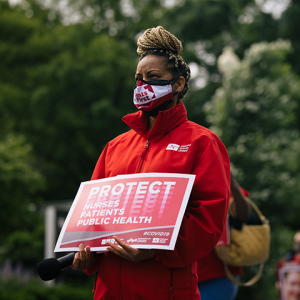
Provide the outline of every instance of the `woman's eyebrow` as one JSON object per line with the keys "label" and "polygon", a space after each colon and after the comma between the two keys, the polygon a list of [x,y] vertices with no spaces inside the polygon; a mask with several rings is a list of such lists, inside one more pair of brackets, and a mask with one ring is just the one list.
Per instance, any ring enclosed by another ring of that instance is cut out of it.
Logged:
{"label": "woman's eyebrow", "polygon": [[148,71],[147,74],[151,73],[152,72],[160,72],[160,70],[153,69],[153,70]]}
{"label": "woman's eyebrow", "polygon": [[[146,72],[147,75],[151,73],[152,72],[160,72],[160,70],[152,69],[154,70],[150,70]],[[136,73],[135,76],[142,75],[141,73]]]}

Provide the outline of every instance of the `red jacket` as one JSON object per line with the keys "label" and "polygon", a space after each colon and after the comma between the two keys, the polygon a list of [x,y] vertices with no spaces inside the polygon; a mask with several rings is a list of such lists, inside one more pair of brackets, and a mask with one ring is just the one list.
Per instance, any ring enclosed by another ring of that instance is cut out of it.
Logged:
{"label": "red jacket", "polygon": [[[93,174],[92,180],[124,174],[156,172],[195,174],[196,178],[182,223],[174,251],[157,250],[155,259],[146,260],[135,263],[117,256],[111,253],[100,254],[98,272],[94,299],[124,299],[133,300],[141,299],[146,300],[187,299],[196,300],[200,299],[197,284],[197,260],[210,252],[217,242],[222,232],[227,213],[230,190],[230,162],[225,147],[216,135],[209,130],[188,120],[184,105],[180,103],[167,111],[160,112],[154,125],[147,138],[148,115],[140,111],[127,115],[122,120],[133,129],[115,138],[107,144],[98,161]],[[97,270],[96,266],[86,271],[90,275]],[[166,148],[171,144],[176,144],[172,151]]]}

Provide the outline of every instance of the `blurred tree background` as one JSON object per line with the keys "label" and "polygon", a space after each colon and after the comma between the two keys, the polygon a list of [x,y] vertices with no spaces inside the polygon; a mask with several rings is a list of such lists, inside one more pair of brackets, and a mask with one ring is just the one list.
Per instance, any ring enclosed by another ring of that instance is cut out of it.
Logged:
{"label": "blurred tree background", "polygon": [[[136,40],[145,29],[161,25],[178,37],[183,43],[184,50],[182,54],[191,67],[192,73],[191,89],[184,100],[189,119],[210,128],[219,135],[228,149],[234,173],[242,186],[251,192],[251,197],[270,220],[272,231],[272,245],[270,258],[266,265],[263,278],[251,288],[240,288],[237,299],[277,299],[275,264],[291,248],[293,234],[299,228],[298,213],[300,209],[299,193],[300,137],[300,84],[300,38],[297,30],[300,26],[300,0],[123,0],[50,0],[46,1],[30,0],[0,0],[0,193],[1,238],[0,259],[33,268],[43,259],[44,235],[43,217],[38,208],[55,200],[73,199],[81,181],[89,180],[97,158],[108,141],[128,129],[122,121],[122,116],[135,110],[132,101],[135,68],[137,63]],[[0,299],[50,299],[48,293],[43,294],[39,280],[24,288],[22,297],[13,283],[7,282],[0,289]],[[236,53],[223,70],[217,62],[226,45]],[[246,269],[245,277],[252,275],[256,268]],[[73,298],[78,300],[81,294],[75,291]]]}

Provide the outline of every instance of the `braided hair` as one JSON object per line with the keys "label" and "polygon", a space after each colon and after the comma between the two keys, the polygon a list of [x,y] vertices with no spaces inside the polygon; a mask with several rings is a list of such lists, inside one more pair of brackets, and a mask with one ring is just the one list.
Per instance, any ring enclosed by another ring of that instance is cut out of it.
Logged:
{"label": "braided hair", "polygon": [[159,26],[155,28],[147,29],[139,38],[137,42],[137,52],[140,56],[139,62],[143,58],[148,55],[155,55],[167,58],[167,68],[173,75],[175,77],[183,76],[185,79],[185,85],[183,89],[179,94],[178,100],[182,99],[185,95],[189,89],[190,69],[189,67],[180,55],[183,49],[181,42],[173,35],[162,27],[163,26]]}

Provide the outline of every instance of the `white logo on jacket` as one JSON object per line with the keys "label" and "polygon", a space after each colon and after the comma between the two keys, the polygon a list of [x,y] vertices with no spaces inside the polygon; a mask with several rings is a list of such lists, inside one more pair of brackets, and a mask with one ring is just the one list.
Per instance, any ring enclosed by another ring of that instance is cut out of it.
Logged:
{"label": "white logo on jacket", "polygon": [[169,150],[181,152],[187,152],[189,148],[191,145],[192,144],[185,145],[181,145],[181,146],[177,144],[170,143],[167,147],[166,150]]}
{"label": "white logo on jacket", "polygon": [[166,150],[170,150],[177,151],[178,150],[180,146],[176,144],[172,144],[172,143],[168,145],[166,149]]}

